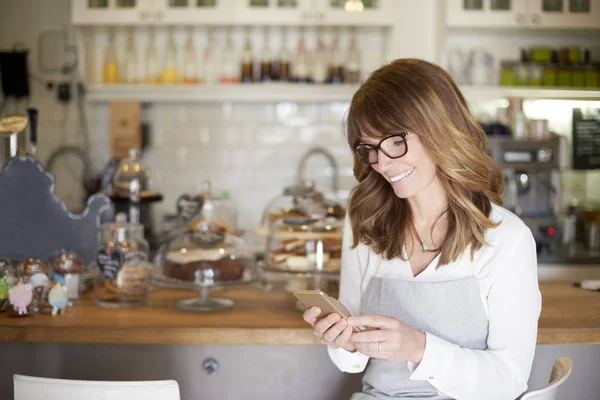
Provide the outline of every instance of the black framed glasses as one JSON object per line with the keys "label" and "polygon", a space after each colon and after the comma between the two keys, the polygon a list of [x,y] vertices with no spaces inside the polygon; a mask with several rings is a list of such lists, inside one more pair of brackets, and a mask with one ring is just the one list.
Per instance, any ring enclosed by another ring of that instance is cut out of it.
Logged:
{"label": "black framed glasses", "polygon": [[390,135],[380,140],[380,141],[377,145],[373,145],[365,143],[360,143],[355,147],[355,151],[360,160],[367,165],[372,165],[378,163],[378,151],[381,150],[388,158],[395,159],[399,158],[405,155],[408,150],[406,137],[410,132],[401,132],[401,133]]}

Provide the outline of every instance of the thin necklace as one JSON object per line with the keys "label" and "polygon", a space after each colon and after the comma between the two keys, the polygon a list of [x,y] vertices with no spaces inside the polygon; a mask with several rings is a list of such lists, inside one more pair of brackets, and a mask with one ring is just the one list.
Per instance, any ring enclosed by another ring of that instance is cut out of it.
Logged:
{"label": "thin necklace", "polygon": [[[428,246],[425,243],[421,238],[421,237],[415,227],[414,229],[415,233],[420,244],[420,246],[423,252],[430,251],[436,251],[440,249],[437,249],[429,250]],[[433,226],[431,230],[430,237],[431,244],[433,245],[433,234],[436,229],[439,221],[436,221]],[[446,212],[445,210],[444,213]]]}

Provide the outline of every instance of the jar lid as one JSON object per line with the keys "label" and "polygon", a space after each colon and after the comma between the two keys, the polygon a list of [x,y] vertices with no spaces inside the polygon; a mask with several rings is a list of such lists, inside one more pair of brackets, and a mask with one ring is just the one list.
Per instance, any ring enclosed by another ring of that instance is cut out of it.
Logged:
{"label": "jar lid", "polygon": [[18,270],[20,277],[26,276],[30,277],[40,273],[49,276],[51,271],[47,263],[42,260],[38,258],[28,258],[20,263]]}
{"label": "jar lid", "polygon": [[55,273],[62,274],[69,274],[67,273],[75,274],[82,273],[84,269],[84,263],[82,259],[75,253],[71,251],[62,250],[58,255],[50,259],[50,264]]}

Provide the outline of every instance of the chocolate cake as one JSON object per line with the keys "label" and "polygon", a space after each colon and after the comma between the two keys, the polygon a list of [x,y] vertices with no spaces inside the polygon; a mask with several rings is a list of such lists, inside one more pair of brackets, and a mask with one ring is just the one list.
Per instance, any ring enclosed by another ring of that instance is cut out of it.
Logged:
{"label": "chocolate cake", "polygon": [[243,264],[233,256],[227,255],[220,249],[185,249],[169,252],[166,257],[163,266],[163,274],[168,277],[183,281],[194,282],[198,282],[211,277],[215,283],[237,281],[243,279],[245,268]]}

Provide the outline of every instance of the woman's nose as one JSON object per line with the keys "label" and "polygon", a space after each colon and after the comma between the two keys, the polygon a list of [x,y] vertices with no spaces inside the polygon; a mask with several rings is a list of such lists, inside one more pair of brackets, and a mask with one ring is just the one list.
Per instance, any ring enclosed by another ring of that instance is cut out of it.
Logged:
{"label": "woman's nose", "polygon": [[391,164],[393,160],[386,155],[379,149],[378,152],[378,158],[377,163],[379,166],[379,170],[383,171],[387,170]]}

